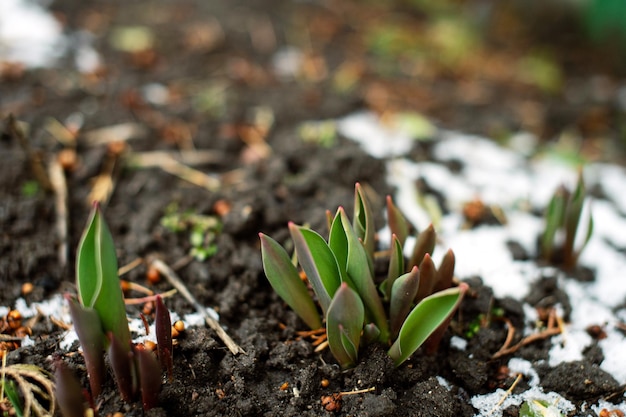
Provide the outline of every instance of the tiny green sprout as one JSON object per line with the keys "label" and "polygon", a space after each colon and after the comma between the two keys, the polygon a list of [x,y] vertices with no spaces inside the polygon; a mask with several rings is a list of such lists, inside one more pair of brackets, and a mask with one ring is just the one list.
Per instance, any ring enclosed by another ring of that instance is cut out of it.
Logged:
{"label": "tiny green sprout", "polygon": [[[137,354],[137,348],[132,346],[121,285],[118,273],[117,260],[113,238],[96,203],[90,214],[88,222],[79,244],[76,260],[76,278],[79,302],[70,296],[66,295],[74,325],[82,348],[89,377],[92,397],[97,397],[100,393],[105,374],[104,358],[103,351],[107,350],[110,363],[122,399],[127,402],[132,401],[141,388],[142,397],[152,399],[144,403],[153,405],[160,389],[160,366],[156,360],[147,359],[143,353]],[[168,340],[162,336],[164,324],[170,333],[169,314],[157,295],[158,325],[159,330],[158,339],[162,342],[163,360],[167,364],[171,362],[171,333]],[[146,378],[157,381],[159,386],[154,382],[145,382]],[[167,371],[171,374],[171,369],[166,364]],[[144,392],[145,388],[151,391]]]}
{"label": "tiny green sprout", "polygon": [[2,388],[13,409],[18,417],[23,417],[24,412],[21,400],[17,386],[13,380],[9,380],[5,381],[2,381]]}
{"label": "tiny green sprout", "polygon": [[[374,256],[376,245],[372,211],[363,188],[359,183],[355,187],[355,205],[352,223],[341,206],[334,215],[327,214],[330,232],[327,240],[309,228],[289,223],[288,227],[294,245],[297,262],[305,273],[310,289],[302,280],[289,255],[279,243],[266,235],[260,234],[262,258],[266,277],[279,296],[314,330],[325,324],[330,351],[343,368],[349,368],[357,363],[360,344],[376,341],[390,346],[388,353],[398,367],[426,342],[436,348],[452,316],[468,288],[465,283],[453,288],[454,254],[449,250],[438,270],[430,256],[434,248],[436,236],[432,225],[418,236],[416,247],[409,262],[405,262],[402,245],[408,233],[408,222],[388,197],[387,202],[387,215],[393,235],[389,255],[389,270],[379,281],[374,272]],[[314,300],[320,305],[322,315],[321,319]]]}
{"label": "tiny green sprout", "polygon": [[563,417],[563,415],[556,406],[551,404],[544,400],[526,400],[522,405],[519,413],[520,417]]}
{"label": "tiny green sprout", "polygon": [[[541,256],[545,261],[561,265],[568,270],[574,268],[582,251],[592,236],[593,230],[593,218],[590,213],[586,220],[581,219],[584,206],[586,191],[581,169],[574,192],[562,185],[555,191],[546,210],[545,217],[545,228],[540,238],[540,250]],[[578,248],[574,247],[582,221],[586,222],[586,235]]]}
{"label": "tiny green sprout", "polygon": [[332,147],[336,141],[337,135],[337,129],[336,122],[329,120],[322,121],[314,121],[304,122],[299,125],[297,129],[298,136],[305,142],[316,143],[323,147],[328,148]]}
{"label": "tiny green sprout", "polygon": [[160,220],[161,225],[171,232],[188,232],[189,242],[191,246],[190,253],[195,259],[201,262],[213,256],[217,251],[216,238],[221,233],[222,225],[218,217],[214,216],[198,214],[190,211],[179,212],[178,204],[173,202],[165,208],[164,216]]}

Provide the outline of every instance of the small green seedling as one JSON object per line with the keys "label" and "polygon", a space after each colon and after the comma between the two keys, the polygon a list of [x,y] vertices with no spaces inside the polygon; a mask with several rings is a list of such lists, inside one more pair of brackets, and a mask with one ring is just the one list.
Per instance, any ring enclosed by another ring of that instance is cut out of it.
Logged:
{"label": "small green seedling", "polygon": [[556,406],[551,404],[544,400],[526,400],[522,405],[519,413],[520,417],[563,417],[563,415]]}
{"label": "small green seedling", "polygon": [[[49,373],[36,365],[20,363],[6,366],[6,354],[3,358],[2,363],[0,382],[0,403],[6,398],[11,405],[11,411],[14,411],[16,416],[21,417],[31,417],[31,415],[38,417],[43,417],[55,415],[56,403],[54,393],[54,384]],[[9,411],[5,411],[3,415],[9,415]]]}
{"label": "small green seedling", "polygon": [[191,211],[179,212],[178,206],[175,202],[168,205],[165,210],[165,213],[160,222],[162,226],[175,233],[184,232],[189,232],[189,242],[191,246],[190,255],[201,262],[216,254],[217,250],[216,239],[221,232],[222,224],[218,217],[198,214]]}
{"label": "small green seedling", "polygon": [[[545,261],[562,266],[566,269],[572,269],[576,266],[579,256],[593,234],[593,218],[590,213],[587,219],[581,219],[585,200],[586,191],[581,169],[575,190],[572,192],[563,185],[558,188],[552,197],[545,214],[545,228],[540,240],[540,250],[541,256]],[[578,249],[574,246],[579,231],[579,227],[582,222],[586,223],[586,234]]]}
{"label": "small green seedling", "polygon": [[322,328],[324,320],[330,351],[344,369],[356,365],[360,343],[377,340],[390,346],[388,353],[398,367],[428,340],[427,345],[431,351],[436,348],[451,317],[461,301],[468,287],[463,283],[453,288],[454,254],[449,250],[438,270],[431,259],[437,237],[432,226],[420,234],[409,262],[405,265],[402,246],[408,234],[408,222],[388,197],[387,202],[387,214],[393,235],[389,255],[389,269],[381,284],[377,287],[373,269],[376,244],[373,216],[362,187],[356,184],[354,217],[352,223],[341,206],[329,221],[330,231],[328,241],[312,230],[289,222],[289,230],[294,244],[298,262],[305,273],[322,313],[321,317],[307,286],[302,280],[290,257],[280,244],[265,234],[259,233],[264,270],[269,282],[281,298],[313,329]]}
{"label": "small green seedling", "polygon": [[[76,262],[78,301],[66,294],[74,324],[84,355],[90,383],[92,397],[96,398],[100,394],[106,371],[103,352],[107,350],[110,363],[120,394],[125,402],[131,402],[141,390],[145,410],[155,406],[161,383],[159,363],[153,353],[144,349],[143,345],[132,345],[127,320],[123,295],[118,274],[117,261],[113,238],[96,203],[91,213],[88,223],[79,244]],[[171,360],[172,348],[170,316],[160,297],[156,296],[157,307],[155,324],[161,362],[171,378]],[[64,390],[63,384],[57,388]],[[62,391],[58,395],[66,395]]]}

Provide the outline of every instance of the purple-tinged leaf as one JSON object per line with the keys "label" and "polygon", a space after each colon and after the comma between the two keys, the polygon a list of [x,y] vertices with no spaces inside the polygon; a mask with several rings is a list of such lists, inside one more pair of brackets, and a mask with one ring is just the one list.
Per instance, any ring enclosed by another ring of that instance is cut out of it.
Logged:
{"label": "purple-tinged leaf", "polygon": [[415,298],[415,302],[418,303],[426,297],[432,294],[437,281],[437,270],[433,261],[430,255],[426,254],[423,259],[419,267],[420,273],[420,281],[419,285],[418,292]]}
{"label": "purple-tinged leaf", "polygon": [[113,332],[108,333],[109,342],[108,355],[120,395],[125,402],[131,402],[136,391],[136,370],[134,365],[133,354],[129,346],[122,345]]}
{"label": "purple-tinged leaf", "polygon": [[171,382],[173,377],[173,354],[172,327],[170,313],[166,307],[160,295],[156,295],[155,330],[157,342],[158,356],[162,369],[167,371],[169,381]]}
{"label": "purple-tinged leaf", "polygon": [[145,348],[144,345],[139,344],[134,346],[134,353],[137,360],[139,375],[139,383],[141,391],[143,409],[146,411],[158,406],[158,399],[162,384],[161,379],[161,371],[160,366],[153,352]]}
{"label": "purple-tinged leaf", "polygon": [[330,210],[326,210],[325,213],[327,223],[327,227],[329,234],[332,227],[333,217],[333,216],[332,212]]}
{"label": "purple-tinged leaf", "polygon": [[85,399],[83,396],[83,389],[79,382],[73,373],[61,359],[54,360],[55,370],[55,398],[61,412],[64,417],[84,417],[85,407]]}
{"label": "purple-tinged leaf", "polygon": [[427,253],[432,256],[435,247],[436,241],[436,233],[432,224],[430,224],[427,228],[418,235],[408,267],[411,269],[415,266],[419,266]]}
{"label": "purple-tinged leaf", "polygon": [[452,315],[460,303],[468,287],[464,282],[459,287],[447,289],[429,296],[420,302],[409,314],[405,320],[397,338],[389,350],[388,353],[394,361],[396,366],[400,365],[414,353],[428,338],[434,331]]}
{"label": "purple-tinged leaf", "polygon": [[68,303],[74,327],[82,348],[89,379],[91,390],[91,394],[94,399],[99,396],[105,373],[105,368],[103,352],[104,352],[104,332],[97,312],[93,309],[82,306],[68,294],[64,295]]}
{"label": "purple-tinged leaf", "polygon": [[389,310],[390,324],[391,340],[395,340],[406,317],[411,310],[419,287],[420,273],[417,267],[413,267],[411,271],[401,276],[394,281],[391,293],[390,305]]}
{"label": "purple-tinged leaf", "polygon": [[337,291],[329,307],[326,318],[327,336],[330,349],[333,355],[344,369],[352,366],[356,363],[360,341],[361,333],[365,316],[364,307],[359,295],[344,282]]}
{"label": "purple-tinged leaf", "polygon": [[396,235],[401,245],[404,246],[407,237],[409,233],[409,223],[401,212],[393,202],[391,196],[387,196],[386,200],[387,216],[387,221],[390,229],[392,233]]}
{"label": "purple-tinged leaf", "polygon": [[365,344],[368,344],[380,339],[380,331],[377,326],[373,323],[367,323],[363,328],[363,335],[362,337]]}
{"label": "purple-tinged leaf", "polygon": [[433,292],[437,292],[451,287],[454,276],[455,262],[455,256],[452,250],[450,248],[444,256],[437,271],[437,277]]}
{"label": "purple-tinged leaf", "polygon": [[322,327],[322,322],[318,311],[312,299],[306,286],[302,281],[297,270],[291,261],[289,256],[280,244],[265,234],[259,233],[261,243],[262,261],[265,274],[274,290],[298,315],[311,329],[318,329]]}

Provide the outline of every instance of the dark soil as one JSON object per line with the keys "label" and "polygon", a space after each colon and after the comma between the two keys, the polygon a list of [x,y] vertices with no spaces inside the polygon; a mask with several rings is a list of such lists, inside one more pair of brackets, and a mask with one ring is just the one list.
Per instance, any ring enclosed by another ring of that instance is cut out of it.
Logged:
{"label": "dark soil", "polygon": [[[364,73],[362,88],[339,94],[333,89],[330,77],[313,80],[281,80],[272,75],[268,67],[275,49],[285,44],[303,22],[327,21],[332,39],[314,47],[333,71],[348,53],[355,31],[348,13],[357,7],[348,2],[345,8],[286,2],[155,1],[147,2],[57,0],[51,5],[70,33],[86,28],[96,34],[95,47],[103,55],[103,69],[89,76],[74,71],[69,58],[59,68],[35,70],[0,82],[0,113],[5,118],[10,112],[28,125],[28,140],[46,166],[63,147],[46,129],[48,117],[65,122],[71,114],[80,113],[85,119],[77,138],[78,167],[67,173],[69,197],[69,263],[60,263],[54,197],[41,188],[32,195],[24,190],[35,179],[25,152],[14,135],[4,133],[0,143],[0,305],[13,306],[26,282],[34,283],[34,291],[24,297],[29,302],[40,301],[57,292],[73,292],[75,250],[90,209],[88,198],[93,179],[106,167],[107,145],[88,145],[83,132],[120,123],[135,122],[147,129],[127,140],[127,153],[184,148],[187,131],[196,149],[215,152],[217,159],[197,168],[221,181],[219,188],[211,192],[156,168],[137,169],[122,163],[114,173],[115,187],[104,211],[117,246],[120,266],[141,257],[158,256],[170,265],[181,265],[177,271],[201,304],[217,309],[221,323],[247,353],[233,356],[211,330],[200,327],[186,329],[174,351],[174,381],[165,383],[160,398],[161,407],[144,414],[139,402],[124,405],[110,379],[98,401],[101,416],[121,410],[128,416],[317,416],[329,413],[322,405],[321,397],[357,389],[374,388],[369,393],[341,396],[335,415],[382,416],[472,416],[475,412],[469,400],[474,395],[510,387],[515,378],[501,370],[510,358],[490,359],[505,341],[507,330],[503,322],[491,321],[480,328],[462,352],[450,346],[451,335],[465,336],[471,323],[495,307],[519,329],[524,325],[522,305],[513,299],[497,300],[478,278],[463,277],[472,287],[435,356],[420,353],[396,370],[381,345],[364,347],[357,368],[342,372],[328,351],[314,353],[311,343],[296,336],[305,326],[272,291],[263,274],[258,239],[260,230],[284,243],[287,239],[286,221],[310,224],[315,230],[325,230],[325,210],[342,205],[351,210],[355,181],[367,185],[377,209],[391,191],[385,183],[383,163],[364,154],[355,144],[339,137],[332,149],[300,140],[297,129],[299,122],[339,117],[366,106],[379,110],[372,101],[372,89],[381,85],[394,107],[416,109],[446,123],[446,127],[489,133],[496,128],[514,129],[525,125],[514,117],[520,86],[489,85],[509,95],[511,106],[477,105],[456,100],[456,74],[442,75],[437,91],[376,73]],[[611,376],[599,369],[598,350],[590,349],[584,361],[539,369],[542,385],[579,405],[624,391]],[[231,210],[222,215],[223,229],[216,238],[217,253],[205,261],[183,262],[191,249],[187,232],[174,233],[161,225],[161,219],[173,201],[183,211],[218,216],[217,202],[227,202]],[[34,363],[51,370],[50,355],[60,353],[88,387],[82,356],[62,352],[57,345],[65,332],[44,318],[34,329],[35,346],[21,348],[8,354],[8,363]],[[111,48],[106,35],[112,26],[142,24],[154,28],[158,41],[151,58],[126,54]],[[538,135],[581,124],[589,110],[576,103],[557,112],[547,105]],[[275,117],[265,141],[272,151],[263,157],[242,129],[258,124],[253,115],[258,106],[266,106]],[[220,22],[222,32],[211,45],[195,50],[183,40],[192,23],[205,23],[213,18]],[[538,307],[570,304],[551,276],[538,281],[538,291],[524,300]],[[193,104],[198,90],[214,84],[224,85],[226,97],[216,110],[207,110]],[[177,98],[160,107],[143,100],[141,89],[151,83],[164,83]],[[519,350],[515,355],[535,363],[546,359],[550,341],[540,341]],[[265,48],[250,39],[268,21],[275,29],[275,44]],[[169,308],[182,316],[194,309],[180,296],[166,300]],[[430,105],[419,105],[401,89],[403,84],[431,99]],[[143,266],[123,278],[147,285]],[[524,89],[521,95],[540,103],[544,96],[538,91]],[[598,103],[602,117],[611,117],[612,104]],[[153,288],[159,292],[171,289],[164,280]],[[514,392],[528,389],[528,381],[521,380]],[[139,308],[128,308],[129,316],[138,317]],[[449,382],[449,389],[439,383],[438,376]],[[614,72],[611,61],[604,68]]]}

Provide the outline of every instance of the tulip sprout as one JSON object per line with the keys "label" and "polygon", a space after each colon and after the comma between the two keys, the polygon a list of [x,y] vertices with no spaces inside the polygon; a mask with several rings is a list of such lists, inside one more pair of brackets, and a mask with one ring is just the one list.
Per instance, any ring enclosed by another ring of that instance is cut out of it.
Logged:
{"label": "tulip sprout", "polygon": [[[141,390],[144,408],[146,410],[156,405],[161,383],[161,367],[153,352],[146,350],[143,345],[132,344],[128,326],[123,295],[118,274],[117,260],[113,238],[96,203],[89,217],[88,224],[79,243],[76,262],[78,301],[69,295],[66,296],[76,331],[82,347],[90,383],[92,397],[96,398],[100,393],[106,372],[103,351],[107,351],[111,368],[121,396],[124,401],[131,402]],[[155,321],[159,360],[171,379],[172,371],[172,350],[171,323],[169,313],[160,296],[156,296],[156,317]],[[59,384],[58,390],[64,390],[66,386],[72,386],[71,382],[67,384]],[[59,375],[67,374],[63,367],[59,366]],[[70,395],[59,391],[58,396]]]}
{"label": "tulip sprout", "polygon": [[377,288],[373,269],[376,244],[372,211],[361,186],[356,183],[354,216],[352,223],[341,206],[329,221],[330,233],[327,241],[318,233],[308,228],[289,223],[289,231],[294,244],[298,262],[305,274],[321,310],[321,316],[307,286],[302,280],[289,255],[281,245],[269,236],[259,233],[264,271],[271,285],[278,294],[302,319],[312,329],[321,328],[324,321],[330,351],[344,369],[356,365],[360,343],[375,340],[390,345],[388,353],[398,367],[426,342],[431,349],[436,348],[451,317],[461,301],[468,287],[463,283],[453,288],[454,254],[449,250],[438,270],[430,258],[435,246],[436,235],[432,225],[419,235],[411,259],[405,264],[403,246],[408,234],[408,223],[389,197],[387,201],[387,215],[392,234],[388,273]]}
{"label": "tulip sprout", "polygon": [[[540,248],[541,256],[545,261],[562,265],[566,269],[574,268],[582,251],[590,239],[593,232],[593,217],[589,214],[587,220],[582,219],[586,191],[581,169],[576,186],[573,192],[563,185],[558,188],[553,195],[545,213],[545,228],[540,240]],[[587,224],[585,237],[579,247],[575,249],[575,243],[579,230],[579,226],[584,220]]]}

